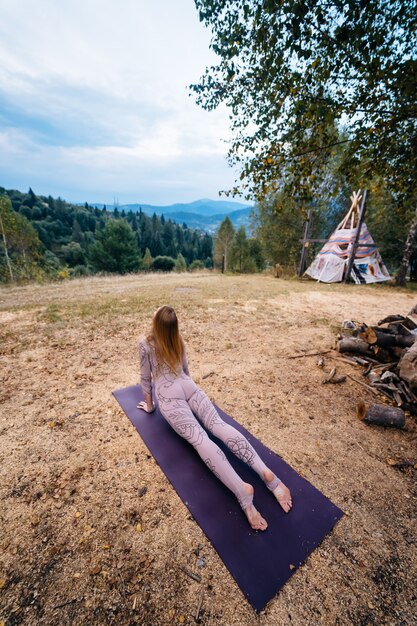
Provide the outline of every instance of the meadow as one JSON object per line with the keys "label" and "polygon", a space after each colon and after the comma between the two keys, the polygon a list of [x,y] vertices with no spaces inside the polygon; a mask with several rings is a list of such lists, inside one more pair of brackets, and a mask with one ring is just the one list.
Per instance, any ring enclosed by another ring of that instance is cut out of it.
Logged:
{"label": "meadow", "polygon": [[[144,625],[193,624],[198,603],[203,626],[412,625],[415,596],[416,564],[413,519],[416,510],[415,469],[398,470],[386,461],[416,458],[417,418],[408,416],[405,430],[366,426],[355,417],[356,401],[375,402],[374,396],[350,378],[341,385],[322,385],[322,381],[335,365],[338,373],[361,377],[360,369],[342,361],[333,349],[337,332],[345,318],[373,323],[391,313],[406,314],[415,303],[415,293],[387,286],[323,285],[308,281],[281,280],[265,275],[228,275],[196,273],[81,278],[58,283],[0,288],[0,472],[0,547],[0,623],[5,626],[104,625]],[[148,330],[152,312],[163,303],[176,307],[187,348],[191,375],[216,402],[346,512],[343,518],[259,616],[254,613],[219,557],[169,483],[110,393],[115,389],[139,383],[137,339]],[[317,365],[317,357],[302,354],[324,351],[324,368]],[[180,567],[199,573],[201,583],[189,578]]]}

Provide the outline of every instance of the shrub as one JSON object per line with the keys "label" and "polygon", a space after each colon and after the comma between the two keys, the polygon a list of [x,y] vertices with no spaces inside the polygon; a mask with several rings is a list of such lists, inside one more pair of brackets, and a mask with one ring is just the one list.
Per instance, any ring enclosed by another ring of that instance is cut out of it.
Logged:
{"label": "shrub", "polygon": [[194,260],[189,266],[189,271],[192,271],[201,270],[205,268],[204,262],[200,260]]}
{"label": "shrub", "polygon": [[63,268],[57,273],[56,278],[61,281],[69,279],[70,275],[70,271],[69,268],[65,267]]}
{"label": "shrub", "polygon": [[79,264],[74,267],[70,269],[70,273],[71,277],[73,277],[86,276],[91,275],[91,271],[89,269],[86,265]]}
{"label": "shrub", "polygon": [[157,256],[152,262],[151,269],[155,271],[164,271],[168,272],[172,271],[175,266],[175,261],[172,257],[164,256]]}

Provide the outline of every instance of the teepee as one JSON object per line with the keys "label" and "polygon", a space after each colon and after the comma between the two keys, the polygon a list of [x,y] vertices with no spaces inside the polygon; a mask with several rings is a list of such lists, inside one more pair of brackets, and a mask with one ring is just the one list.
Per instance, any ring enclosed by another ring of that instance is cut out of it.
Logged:
{"label": "teepee", "polygon": [[350,199],[352,203],[348,212],[327,241],[305,273],[318,281],[329,283],[343,281],[347,272],[350,272],[350,277],[356,284],[387,281],[391,278],[363,219],[364,211],[364,201],[361,205],[362,196],[360,190],[353,193]]}

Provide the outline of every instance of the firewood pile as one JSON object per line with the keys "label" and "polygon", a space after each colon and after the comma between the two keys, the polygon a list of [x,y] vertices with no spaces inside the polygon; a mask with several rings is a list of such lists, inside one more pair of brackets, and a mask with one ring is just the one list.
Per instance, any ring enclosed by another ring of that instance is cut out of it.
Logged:
{"label": "firewood pile", "polygon": [[417,304],[406,316],[398,315],[390,315],[379,321],[377,326],[369,326],[364,323],[344,321],[337,342],[337,349],[343,356],[343,360],[363,367],[363,377],[361,384],[366,386],[376,395],[382,394],[389,400],[390,404],[417,416]]}

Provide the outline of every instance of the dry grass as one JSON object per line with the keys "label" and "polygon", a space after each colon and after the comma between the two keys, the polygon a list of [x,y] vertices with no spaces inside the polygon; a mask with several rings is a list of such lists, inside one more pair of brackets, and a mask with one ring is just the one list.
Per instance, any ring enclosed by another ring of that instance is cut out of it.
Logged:
{"label": "dry grass", "polygon": [[[203,591],[202,625],[384,625],[407,626],[414,623],[415,555],[413,469],[401,472],[386,464],[387,458],[414,458],[417,427],[412,417],[404,431],[368,427],[356,420],[353,410],[358,397],[374,401],[351,380],[341,386],[320,385],[324,374],[312,358],[287,359],[303,350],[328,350],[342,319],[351,318],[372,323],[390,313],[406,313],[416,300],[410,292],[385,287],[325,286],[310,282],[284,281],[265,276],[223,276],[208,274],[83,278],[64,283],[0,289],[1,419],[0,423],[1,503],[0,619],[8,626],[23,624],[40,626],[102,624],[132,625],[194,624],[193,616]],[[177,309],[188,348],[191,372],[210,396],[348,513],[260,616],[255,615],[199,527],[194,522],[111,395],[113,389],[137,383],[137,338],[146,331],[152,311],[162,303],[171,303]],[[179,570],[179,564],[199,572],[203,582],[196,583]],[[327,359],[325,373],[336,363],[341,374],[353,371],[348,364]],[[203,555],[206,567],[197,567]]]}

